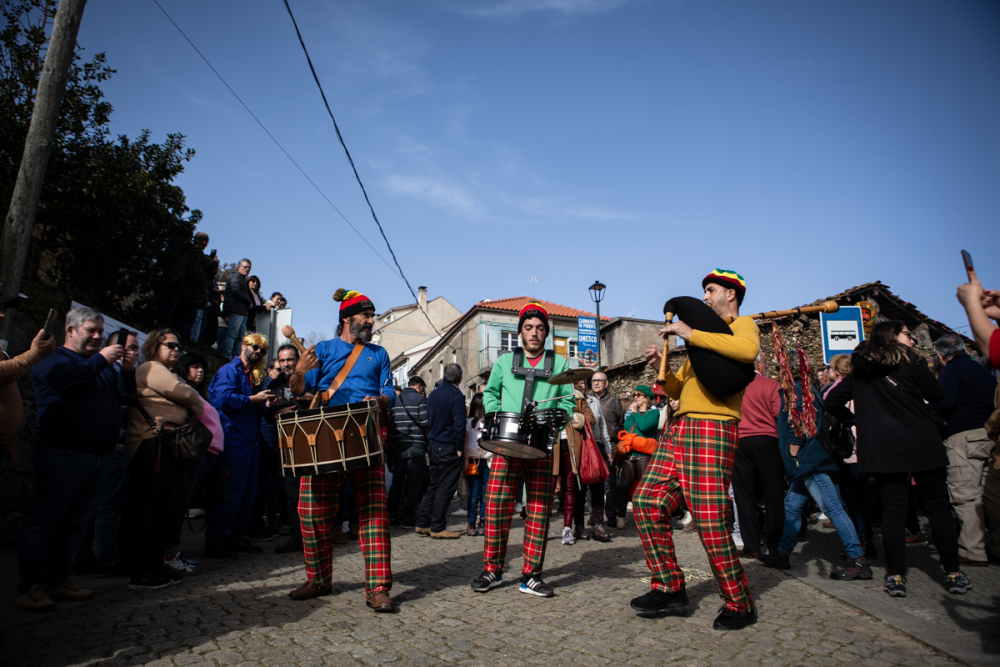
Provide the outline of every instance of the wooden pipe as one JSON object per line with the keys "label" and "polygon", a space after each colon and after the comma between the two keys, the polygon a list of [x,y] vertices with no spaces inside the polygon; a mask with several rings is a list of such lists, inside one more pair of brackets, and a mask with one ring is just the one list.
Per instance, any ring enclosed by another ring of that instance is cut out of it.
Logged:
{"label": "wooden pipe", "polygon": [[306,353],[306,349],[302,340],[297,337],[293,328],[289,325],[284,325],[281,329],[281,333],[296,347],[300,355]]}
{"label": "wooden pipe", "polygon": [[833,301],[828,301],[816,306],[808,306],[786,310],[778,311],[769,311],[748,316],[755,320],[771,319],[789,316],[813,313],[834,313],[839,311],[839,305]]}
{"label": "wooden pipe", "polygon": [[[665,385],[667,371],[669,367],[668,364],[669,344],[670,336],[669,333],[664,339],[663,347],[658,378],[657,377],[656,384],[661,385]],[[667,312],[665,314],[665,325],[668,325],[672,323],[673,313]]]}

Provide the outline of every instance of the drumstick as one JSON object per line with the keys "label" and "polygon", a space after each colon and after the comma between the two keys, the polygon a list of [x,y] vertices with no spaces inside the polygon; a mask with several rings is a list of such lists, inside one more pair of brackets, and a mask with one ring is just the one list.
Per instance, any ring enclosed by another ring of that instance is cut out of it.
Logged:
{"label": "drumstick", "polygon": [[301,339],[297,338],[294,329],[289,325],[284,325],[281,329],[281,333],[294,344],[300,354],[306,354],[306,349]]}
{"label": "drumstick", "polygon": [[[668,334],[664,339],[659,374],[655,384],[663,386],[666,381],[666,375],[668,368],[668,363],[669,343],[670,335]],[[672,323],[673,313],[667,312],[665,314],[665,325],[668,325]]]}

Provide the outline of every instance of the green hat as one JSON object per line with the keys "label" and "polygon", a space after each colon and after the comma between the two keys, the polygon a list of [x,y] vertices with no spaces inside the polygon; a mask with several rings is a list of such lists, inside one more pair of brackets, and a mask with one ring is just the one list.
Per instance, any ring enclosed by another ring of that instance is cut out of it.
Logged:
{"label": "green hat", "polygon": [[655,399],[654,398],[653,392],[650,386],[646,385],[638,385],[635,390],[636,391],[642,393],[647,396],[651,400]]}

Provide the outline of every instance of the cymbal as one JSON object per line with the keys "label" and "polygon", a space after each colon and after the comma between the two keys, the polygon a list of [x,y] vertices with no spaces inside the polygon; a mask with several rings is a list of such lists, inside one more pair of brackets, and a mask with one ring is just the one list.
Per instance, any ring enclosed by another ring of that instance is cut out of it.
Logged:
{"label": "cymbal", "polygon": [[548,380],[548,384],[553,385],[558,385],[573,384],[577,382],[589,379],[595,373],[594,369],[588,368],[578,368],[576,369],[569,369],[552,377]]}

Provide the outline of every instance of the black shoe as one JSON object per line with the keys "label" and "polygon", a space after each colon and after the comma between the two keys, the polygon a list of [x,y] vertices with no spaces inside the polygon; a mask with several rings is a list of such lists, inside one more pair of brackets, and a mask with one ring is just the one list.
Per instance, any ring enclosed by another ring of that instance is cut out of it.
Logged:
{"label": "black shoe", "polygon": [[164,566],[155,573],[155,576],[161,576],[169,579],[172,584],[180,584],[184,579],[184,573]]}
{"label": "black shoe", "polygon": [[519,590],[520,592],[542,597],[554,597],[554,591],[553,587],[543,582],[541,578],[537,576],[522,575]]}
{"label": "black shoe", "polygon": [[865,580],[872,579],[873,575],[872,571],[865,558],[861,557],[856,559],[850,559],[844,568],[831,572],[830,577],[835,580],[848,581],[859,579]]}
{"label": "black shoe", "polygon": [[274,553],[278,554],[283,553],[288,553],[303,552],[303,544],[301,540],[290,539],[278,545],[274,548]]}
{"label": "black shoe", "polygon": [[492,573],[485,570],[471,582],[473,591],[484,593],[503,584],[502,575],[502,571]]}
{"label": "black shoe", "polygon": [[247,539],[239,540],[234,539],[227,542],[226,547],[229,550],[234,552],[253,553],[263,553],[263,548],[253,544],[246,540]]}
{"label": "black shoe", "polygon": [[203,554],[203,558],[209,558],[231,560],[239,559],[239,554],[232,550],[229,545],[225,540],[215,540],[211,541],[207,541]]}
{"label": "black shoe", "polygon": [[790,568],[789,554],[783,552],[779,550],[773,553],[760,555],[758,559],[764,566],[771,568],[783,570],[789,570]]}
{"label": "black shoe", "polygon": [[630,607],[638,613],[649,614],[669,612],[673,613],[682,612],[685,608],[689,601],[686,589],[682,587],[677,591],[670,593],[655,590],[651,590],[639,597],[632,599]]}
{"label": "black shoe", "polygon": [[169,587],[174,583],[171,579],[158,572],[139,576],[132,576],[129,581],[127,586],[129,590],[157,590]]}
{"label": "black shoe", "polygon": [[718,630],[740,630],[757,622],[757,616],[755,608],[742,612],[731,610],[723,606],[713,624],[713,629]]}

